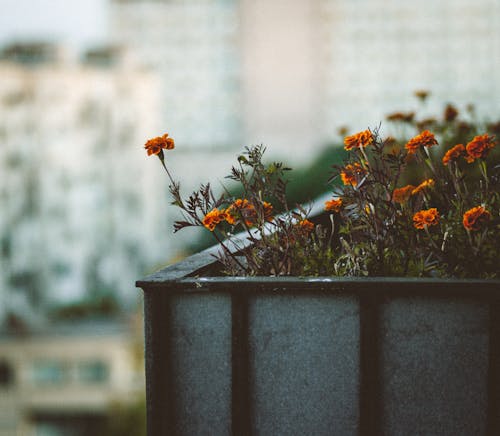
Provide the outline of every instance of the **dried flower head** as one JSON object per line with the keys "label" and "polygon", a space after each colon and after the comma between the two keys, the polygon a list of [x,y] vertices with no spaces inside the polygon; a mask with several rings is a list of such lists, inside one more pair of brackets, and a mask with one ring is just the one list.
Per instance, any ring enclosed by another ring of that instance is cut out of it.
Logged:
{"label": "dried flower head", "polygon": [[467,153],[466,160],[470,163],[477,159],[482,158],[486,158],[490,150],[495,147],[496,144],[493,137],[487,134],[475,136],[466,146],[466,151]]}
{"label": "dried flower head", "polygon": [[443,117],[446,122],[450,122],[454,121],[457,117],[459,113],[457,109],[452,105],[451,104],[447,104],[444,111]]}
{"label": "dried flower head", "polygon": [[496,135],[500,135],[500,121],[495,122],[489,123],[488,122],[487,127],[489,131]]}
{"label": "dried flower head", "polygon": [[405,146],[409,153],[412,154],[416,153],[420,148],[426,147],[430,147],[438,144],[438,143],[433,134],[429,130],[424,130],[423,132],[409,140]]}
{"label": "dried flower head", "polygon": [[446,166],[447,165],[451,162],[457,161],[461,156],[465,155],[465,148],[463,144],[457,144],[446,152],[442,159],[442,163]]}
{"label": "dried flower head", "polygon": [[477,206],[470,209],[464,213],[463,218],[463,226],[468,230],[476,231],[481,229],[491,218],[491,213],[482,206]]}
{"label": "dried flower head", "polygon": [[337,133],[341,136],[345,136],[344,137],[348,134],[349,130],[348,126],[343,125],[345,126],[341,126],[337,129]]}
{"label": "dried flower head", "polygon": [[429,91],[425,90],[418,90],[414,92],[414,95],[419,99],[423,101],[430,95]]}
{"label": "dried flower head", "polygon": [[410,198],[415,187],[415,186],[410,184],[403,187],[395,189],[393,192],[392,200],[397,203],[403,204],[404,203]]}
{"label": "dried flower head", "polygon": [[413,121],[415,114],[414,112],[402,113],[404,112],[395,112],[386,116],[387,121],[396,122],[410,123]]}
{"label": "dried flower head", "polygon": [[165,133],[164,135],[150,139],[146,142],[144,147],[147,151],[147,156],[154,155],[160,155],[163,149],[169,150],[174,149],[175,145],[173,139],[169,137],[168,133]]}
{"label": "dried flower head", "polygon": [[360,132],[350,136],[347,136],[344,138],[345,150],[350,150],[354,148],[365,147],[373,143],[373,136],[369,129],[364,131]]}
{"label": "dried flower head", "polygon": [[227,216],[226,211],[215,208],[214,209],[207,213],[204,218],[203,217],[202,223],[205,227],[211,231],[214,231],[217,225],[218,224],[223,221],[227,218]]}
{"label": "dried flower head", "polygon": [[421,210],[413,215],[413,219],[414,227],[418,229],[424,229],[430,226],[434,226],[438,224],[440,216],[437,208],[432,208],[425,210]]}
{"label": "dried flower head", "polygon": [[343,184],[346,185],[357,186],[358,182],[358,178],[366,174],[366,170],[357,162],[347,165],[341,170],[340,174]]}
{"label": "dried flower head", "polygon": [[325,210],[338,213],[341,209],[343,205],[343,201],[342,198],[337,198],[339,199],[334,199],[326,201],[325,204]]}
{"label": "dried flower head", "polygon": [[434,128],[436,126],[437,122],[436,118],[432,117],[428,117],[416,122],[416,127],[420,130],[426,130]]}
{"label": "dried flower head", "polygon": [[435,185],[435,181],[432,179],[427,179],[421,183],[415,188],[413,190],[411,194],[412,195],[416,195],[421,192],[425,190],[434,186]]}

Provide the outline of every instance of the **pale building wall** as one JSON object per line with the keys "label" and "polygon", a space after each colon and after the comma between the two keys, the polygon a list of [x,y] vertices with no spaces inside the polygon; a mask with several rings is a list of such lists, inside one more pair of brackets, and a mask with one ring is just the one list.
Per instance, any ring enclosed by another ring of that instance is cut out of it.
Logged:
{"label": "pale building wall", "polygon": [[326,142],[321,121],[322,76],[318,67],[321,62],[321,45],[319,29],[321,2],[305,0],[241,0],[240,5],[240,44],[242,63],[242,90],[244,103],[241,108],[245,129],[245,142],[249,144],[267,144],[271,153],[285,156],[295,162],[300,159],[311,160],[311,148],[321,146]]}
{"label": "pale building wall", "polygon": [[150,167],[143,148],[144,141],[159,132],[157,80],[154,73],[126,67],[102,68],[78,64],[54,63],[32,67],[4,62],[0,65],[0,161],[2,171],[0,234],[2,242],[2,303],[2,312],[23,304],[23,298],[36,307],[53,300],[68,301],[78,299],[92,291],[116,290],[125,304],[136,300],[138,294],[133,282],[153,264],[164,260],[177,251],[175,242],[160,241],[157,234],[168,233],[165,179],[160,172]]}
{"label": "pale building wall", "polygon": [[[377,126],[388,112],[418,108],[413,91],[426,88],[433,94],[424,110],[434,114],[446,102],[475,103],[481,115],[497,118],[500,111],[499,85],[496,76],[500,61],[500,4],[494,0],[452,0],[416,2],[389,0],[274,0],[110,1],[111,36],[129,49],[137,60],[153,69],[148,72],[126,67],[101,69],[66,63],[27,68],[2,63],[0,87],[0,157],[4,182],[0,188],[0,197],[5,211],[0,218],[2,237],[2,269],[14,272],[18,282],[24,272],[37,272],[30,280],[54,296],[74,297],[89,290],[84,279],[92,262],[95,273],[127,295],[137,295],[132,286],[139,270],[156,267],[182,254],[183,245],[195,239],[199,231],[190,228],[172,237],[172,223],[181,216],[169,203],[166,178],[156,158],[147,158],[141,147],[146,139],[168,131],[176,140],[176,149],[167,154],[167,163],[187,194],[207,180],[218,190],[236,156],[247,145],[265,143],[271,156],[285,160],[295,167],[312,159],[320,146],[337,136],[336,129],[345,124],[353,131]],[[3,292],[2,308],[17,304],[15,294]],[[3,289],[15,289],[10,277],[2,275]]]}
{"label": "pale building wall", "polygon": [[[414,91],[424,89],[430,91],[432,96],[424,110],[427,114],[439,112],[446,102],[456,102],[462,110],[467,103],[475,103],[480,114],[495,118],[500,110],[496,77],[500,59],[500,4],[495,0],[452,0],[415,2],[395,0],[264,0],[121,1],[113,0],[110,16],[113,36],[132,46],[143,59],[160,67],[167,95],[165,124],[185,145],[208,146],[217,142],[215,131],[226,131],[227,144],[268,144],[270,154],[285,156],[294,164],[310,160],[321,146],[338,137],[337,128],[348,125],[353,131],[378,126],[388,112],[421,108],[413,95]],[[241,121],[239,130],[226,120],[213,118],[221,109]],[[221,92],[230,98],[213,100],[214,104],[204,104],[199,96]],[[221,36],[219,24],[225,27],[227,38]],[[238,83],[233,91],[228,91],[227,83]],[[180,114],[189,114],[181,123]]]}
{"label": "pale building wall", "polygon": [[325,117],[324,123],[328,128],[329,137],[335,135],[335,129],[340,125],[347,125],[354,131],[377,126],[385,114],[401,110],[420,109],[419,104],[412,94],[417,90],[427,90],[431,92],[431,97],[424,107],[424,114],[439,114],[446,102],[456,103],[462,111],[468,102],[475,104],[481,117],[497,118],[500,114],[500,90],[496,74],[500,65],[500,3],[495,0],[453,0],[414,2],[395,0],[360,0],[350,1],[324,0],[322,8],[324,53],[321,67],[324,71],[325,85],[323,105]]}
{"label": "pale building wall", "polygon": [[130,48],[142,62],[157,69],[162,77],[161,106],[162,121],[165,129],[174,133],[179,143],[186,147],[207,148],[239,147],[241,142],[240,89],[240,65],[237,41],[238,23],[237,1],[197,0],[186,1],[182,0],[161,1],[148,0],[144,1],[110,1],[110,34],[113,40]]}

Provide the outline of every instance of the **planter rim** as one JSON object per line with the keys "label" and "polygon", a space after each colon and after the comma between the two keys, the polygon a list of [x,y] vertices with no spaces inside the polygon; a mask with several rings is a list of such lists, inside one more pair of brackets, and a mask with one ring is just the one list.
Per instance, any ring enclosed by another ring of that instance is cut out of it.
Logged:
{"label": "planter rim", "polygon": [[343,293],[380,293],[389,292],[403,293],[427,293],[432,294],[437,291],[441,292],[473,296],[486,292],[500,297],[500,279],[479,279],[396,277],[366,277],[310,276],[306,277],[288,276],[271,277],[267,276],[222,276],[210,274],[210,270],[216,263],[213,257],[213,249],[208,249],[187,258],[182,261],[167,267],[136,282],[136,286],[141,288],[145,291],[188,292],[229,292],[233,293],[244,292],[303,291],[313,291]]}

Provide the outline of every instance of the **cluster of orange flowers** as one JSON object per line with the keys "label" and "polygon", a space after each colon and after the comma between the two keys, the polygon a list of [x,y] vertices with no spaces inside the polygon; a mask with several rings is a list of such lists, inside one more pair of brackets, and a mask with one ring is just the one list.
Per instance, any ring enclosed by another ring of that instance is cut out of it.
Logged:
{"label": "cluster of orange flowers", "polygon": [[445,166],[451,162],[455,162],[462,156],[468,163],[472,163],[477,159],[482,159],[486,158],[492,148],[494,148],[496,144],[493,137],[492,137],[487,134],[479,135],[475,137],[465,146],[462,144],[458,144],[447,151],[443,157],[442,161]]}
{"label": "cluster of orange flowers", "polygon": [[144,147],[146,150],[148,156],[153,155],[160,155],[163,149],[169,150],[174,149],[175,144],[173,139],[169,137],[168,133],[165,133],[164,135],[150,139],[146,142]]}
{"label": "cluster of orange flowers", "polygon": [[494,139],[487,134],[477,136],[470,142],[466,146],[466,151],[467,153],[466,160],[470,163],[477,159],[486,158],[489,152],[495,145]]}
{"label": "cluster of orange flowers", "polygon": [[[463,227],[469,231],[477,231],[483,228],[491,218],[491,213],[483,206],[476,206],[466,211],[463,215]],[[416,213],[413,217],[414,226],[418,229],[424,229],[430,226],[438,225],[440,216],[438,211],[435,207],[427,210],[422,210]]]}
{"label": "cluster of orange flowers", "polygon": [[[458,144],[447,151],[442,160],[443,164],[447,165],[463,156],[467,162],[472,162],[476,159],[485,158],[489,152],[496,144],[491,136],[485,134],[474,137],[466,146]],[[469,231],[478,230],[491,219],[491,213],[483,206],[477,206],[470,209],[463,214],[463,226]],[[411,184],[393,190],[392,200],[396,203],[403,204],[411,197],[423,192],[435,185],[435,180],[429,178],[416,186]],[[416,212],[413,217],[414,227],[418,229],[426,229],[439,223],[440,215],[436,207]],[[439,144],[431,131],[425,130],[408,141],[405,146],[409,154],[413,154],[423,147],[431,147]],[[340,172],[342,182],[346,185],[357,186],[359,178],[367,173],[366,168],[357,162],[345,165]],[[365,147],[373,142],[374,138],[369,129],[344,138],[345,150],[351,150],[355,148]],[[343,206],[342,198],[325,201],[325,210],[338,213]],[[450,107],[446,111],[449,118],[456,117],[454,108]],[[403,119],[403,114],[392,114],[393,119]]]}
{"label": "cluster of orange flowers", "polygon": [[[258,217],[258,213],[254,205],[250,203],[247,199],[236,199],[228,208],[220,210],[215,208],[206,214],[201,223],[210,231],[214,231],[217,225],[222,222],[225,221],[231,225],[235,225],[240,222],[244,222],[247,227],[252,227],[257,223]],[[262,204],[262,210],[264,221],[271,221],[273,218],[273,206],[269,203],[264,201]]]}

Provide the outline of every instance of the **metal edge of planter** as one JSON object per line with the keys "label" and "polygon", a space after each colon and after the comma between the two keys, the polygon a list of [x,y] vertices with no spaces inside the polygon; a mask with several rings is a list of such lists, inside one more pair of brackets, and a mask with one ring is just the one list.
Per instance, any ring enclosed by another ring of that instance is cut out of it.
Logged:
{"label": "metal edge of planter", "polygon": [[[480,293],[489,293],[500,296],[500,279],[474,279],[436,278],[400,277],[307,277],[285,276],[274,277],[262,276],[245,276],[241,277],[214,275],[213,271],[217,269],[217,261],[214,257],[217,253],[217,247],[212,247],[137,281],[136,286],[148,291],[153,289],[170,292],[183,290],[187,292],[192,291],[238,291],[248,290],[259,291],[298,290],[306,288],[311,291],[324,291],[349,292],[353,293],[362,292],[380,292],[399,293],[414,292],[420,289],[424,292],[425,285],[431,286],[433,293],[437,290],[447,293],[476,296]],[[375,284],[384,285],[374,289]]]}

